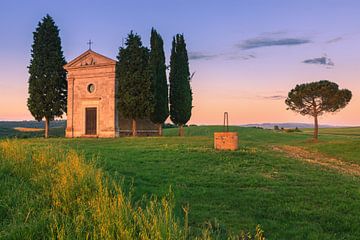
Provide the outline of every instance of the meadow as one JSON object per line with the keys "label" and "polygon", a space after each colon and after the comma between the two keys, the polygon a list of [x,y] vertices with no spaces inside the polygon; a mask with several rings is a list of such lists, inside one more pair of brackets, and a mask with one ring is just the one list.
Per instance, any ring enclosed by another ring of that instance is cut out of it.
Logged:
{"label": "meadow", "polygon": [[[256,226],[260,224],[267,239],[358,239],[360,235],[358,224],[360,220],[360,174],[356,171],[346,171],[346,165],[356,170],[360,161],[360,128],[342,129],[320,129],[320,141],[315,144],[310,141],[311,131],[306,129],[298,133],[292,133],[254,128],[231,127],[230,131],[237,131],[239,135],[239,150],[231,152],[224,152],[213,150],[213,131],[221,131],[223,127],[211,126],[185,128],[186,137],[176,137],[177,129],[166,129],[163,137],[103,139],[76,139],[54,138],[47,139],[37,138],[12,140],[21,149],[23,145],[36,149],[62,149],[67,152],[72,151],[84,156],[85,162],[91,164],[115,183],[121,185],[124,192],[131,196],[129,202],[135,206],[139,203],[145,210],[144,200],[156,196],[160,199],[169,196],[169,191],[173,195],[175,222],[180,229],[187,225],[183,220],[187,218],[190,236],[201,236],[205,228],[209,231],[209,226],[216,227],[219,238],[227,237],[231,233],[237,234],[242,231],[255,233]],[[32,186],[27,186],[18,179],[11,178],[10,170],[2,166],[0,179],[4,183],[0,189],[0,214],[7,217],[0,222],[0,236],[15,230],[19,223],[14,220],[19,212],[13,209],[23,209],[22,218],[35,221],[21,203],[11,204],[12,199],[25,193],[27,199],[34,199]],[[187,217],[184,213],[183,208],[189,209]],[[332,163],[340,165],[332,168]],[[16,187],[17,191],[10,191]]]}

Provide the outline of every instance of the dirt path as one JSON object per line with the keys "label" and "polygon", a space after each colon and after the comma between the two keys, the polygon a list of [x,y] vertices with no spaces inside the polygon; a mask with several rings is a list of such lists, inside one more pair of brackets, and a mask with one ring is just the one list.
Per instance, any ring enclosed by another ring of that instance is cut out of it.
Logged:
{"label": "dirt path", "polygon": [[340,172],[356,176],[360,176],[360,165],[356,164],[349,163],[336,158],[330,157],[323,154],[309,151],[301,147],[285,145],[281,146],[273,146],[273,150],[280,152],[284,152],[287,156],[304,161],[313,164],[317,164],[329,168],[334,169]]}

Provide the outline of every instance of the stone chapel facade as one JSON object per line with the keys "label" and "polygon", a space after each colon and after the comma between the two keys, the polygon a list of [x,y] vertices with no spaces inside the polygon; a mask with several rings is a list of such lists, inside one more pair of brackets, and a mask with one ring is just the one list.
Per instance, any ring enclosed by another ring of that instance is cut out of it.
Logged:
{"label": "stone chapel facade", "polygon": [[[131,121],[120,117],[118,110],[116,97],[117,83],[115,79],[115,71],[116,61],[90,50],[85,52],[64,66],[67,71],[68,93],[67,118],[66,137],[70,138],[79,137],[90,137],[111,138],[123,135],[129,135],[131,131]],[[158,135],[156,126],[147,119],[138,120],[139,135]]]}

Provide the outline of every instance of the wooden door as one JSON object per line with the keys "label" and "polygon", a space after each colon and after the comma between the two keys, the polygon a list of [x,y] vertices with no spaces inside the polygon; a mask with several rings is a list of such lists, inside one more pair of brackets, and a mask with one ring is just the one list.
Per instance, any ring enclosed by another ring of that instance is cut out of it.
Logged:
{"label": "wooden door", "polygon": [[86,108],[86,127],[85,134],[88,135],[96,135],[97,129],[97,108]]}

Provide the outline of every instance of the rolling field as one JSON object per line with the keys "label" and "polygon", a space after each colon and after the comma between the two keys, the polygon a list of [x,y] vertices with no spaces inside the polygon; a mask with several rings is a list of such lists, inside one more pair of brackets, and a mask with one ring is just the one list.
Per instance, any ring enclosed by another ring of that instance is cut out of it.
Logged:
{"label": "rolling field", "polygon": [[[182,206],[189,206],[189,224],[193,232],[199,231],[206,221],[218,222],[221,228],[237,233],[242,230],[253,232],[257,224],[261,225],[267,239],[359,239],[360,205],[360,171],[348,171],[342,166],[348,166],[356,170],[360,164],[360,128],[330,129],[320,129],[320,142],[315,144],[310,141],[311,131],[306,130],[299,133],[288,133],[262,129],[233,127],[229,130],[239,132],[239,150],[232,152],[220,152],[213,149],[213,131],[221,131],[222,127],[190,127],[185,129],[186,138],[176,137],[177,129],[166,129],[163,137],[103,139],[75,139],[53,138],[46,140],[41,138],[23,139],[16,140],[19,145],[28,145],[40,149],[48,147],[56,149],[74,149],[105,172],[115,182],[123,182],[125,188],[131,188],[133,201],[138,202],[146,195],[166,196],[170,187],[174,194],[176,217],[183,218]],[[0,233],[11,230],[11,222],[0,222]],[[0,197],[0,210],[6,211],[7,198]],[[2,172],[0,176],[1,181],[6,181],[6,173]],[[5,190],[4,186],[0,190],[0,196],[4,196]],[[311,162],[303,156],[311,155]],[[335,168],[330,164],[339,164]]]}
{"label": "rolling field", "polygon": [[[30,121],[0,121],[0,138],[25,138],[42,137],[44,134],[44,122]],[[64,120],[58,120],[56,121],[51,121],[50,126],[51,126],[50,131],[50,135],[54,137],[64,137],[64,130],[66,123]]]}

